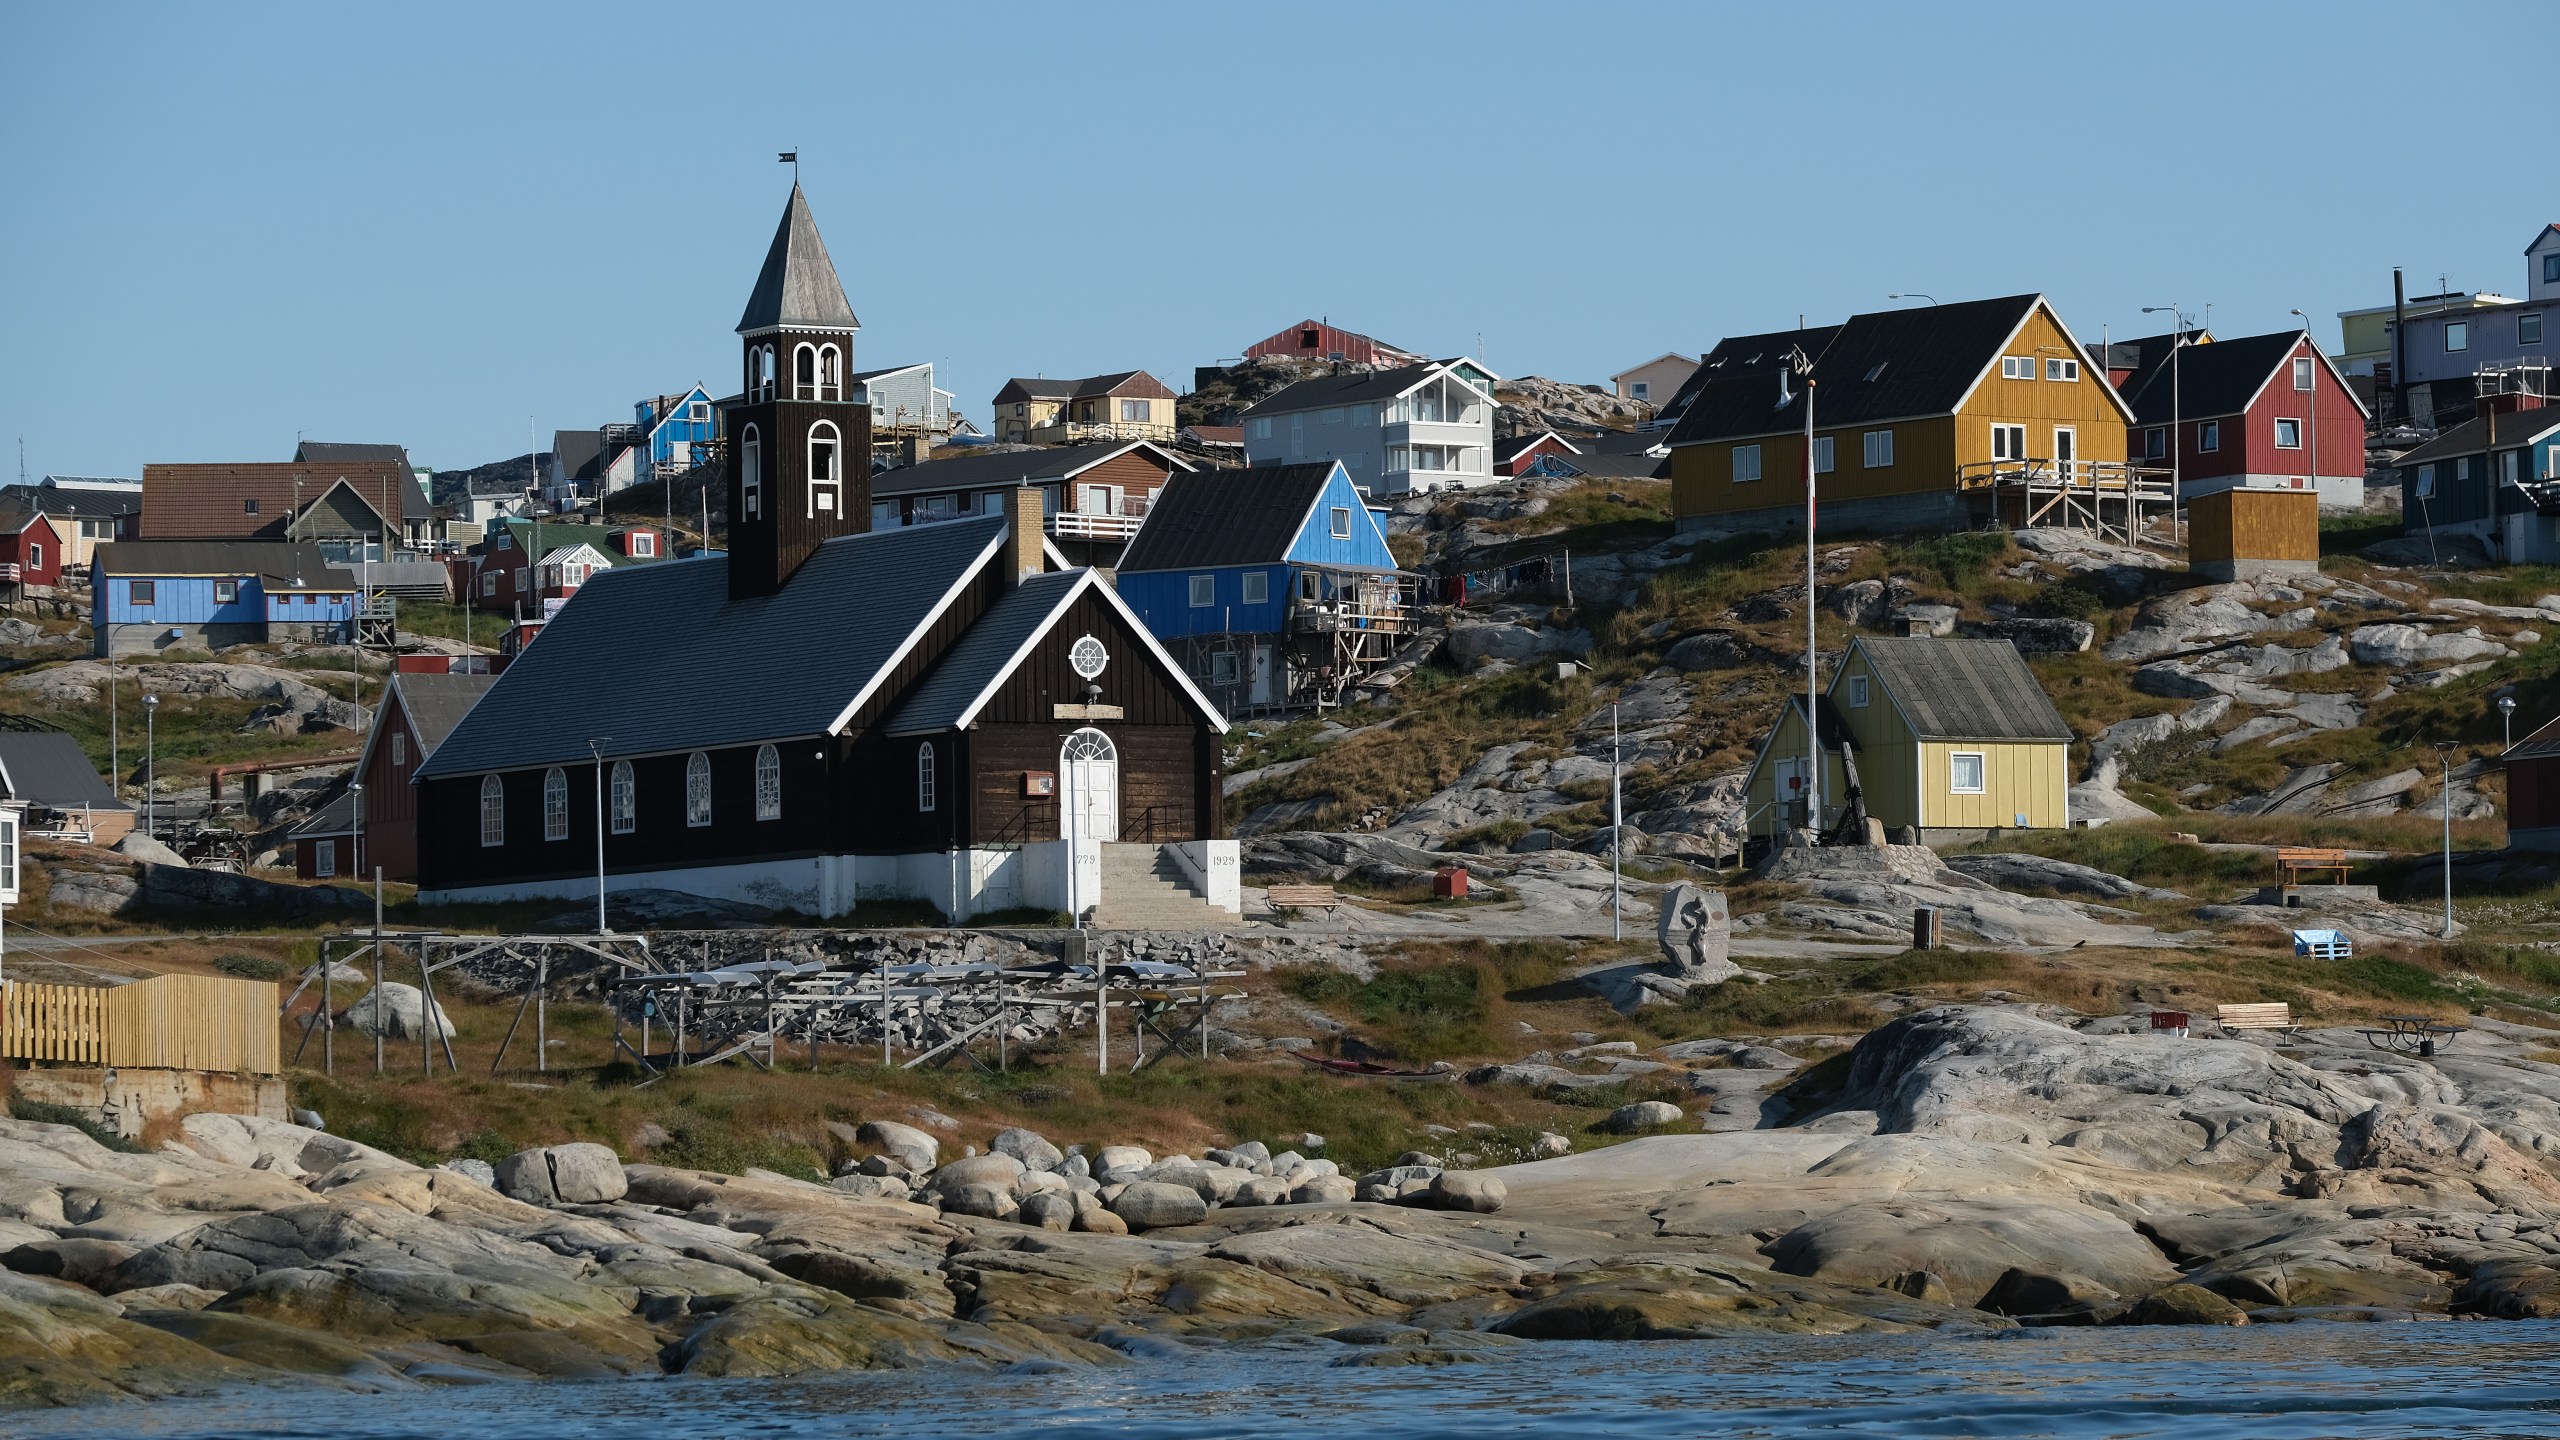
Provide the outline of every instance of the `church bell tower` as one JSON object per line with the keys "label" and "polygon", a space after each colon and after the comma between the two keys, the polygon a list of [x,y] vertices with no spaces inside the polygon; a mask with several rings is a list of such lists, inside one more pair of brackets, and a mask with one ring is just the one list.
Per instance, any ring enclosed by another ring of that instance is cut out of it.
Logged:
{"label": "church bell tower", "polygon": [[737,331],[742,341],[742,400],[726,414],[731,459],[729,490],[729,590],[733,600],[778,593],[825,540],[871,528],[871,410],[856,399],[851,377],[852,337],[859,328],[800,187],[796,183]]}

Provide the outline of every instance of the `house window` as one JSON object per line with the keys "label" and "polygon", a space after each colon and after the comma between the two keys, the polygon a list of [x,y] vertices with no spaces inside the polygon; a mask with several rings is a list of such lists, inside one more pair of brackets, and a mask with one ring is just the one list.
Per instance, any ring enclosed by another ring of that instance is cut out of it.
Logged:
{"label": "house window", "polygon": [[2469,323],[2465,321],[2451,321],[2446,324],[2444,332],[2444,349],[2448,352],[2459,352],[2467,350]]}
{"label": "house window", "polygon": [[794,398],[800,400],[816,399],[816,362],[815,347],[804,342],[796,347],[794,355]]}
{"label": "house window", "polygon": [[151,580],[133,580],[128,582],[128,602],[136,606],[150,606],[156,604],[156,582]]}
{"label": "house window", "polygon": [[1993,461],[2019,462],[2024,459],[2025,426],[2010,424],[1993,424],[1990,431]]}
{"label": "house window", "polygon": [[1337,539],[1349,539],[1352,533],[1350,507],[1330,507],[1329,524],[1330,537]]}
{"label": "house window", "polygon": [[756,363],[756,388],[760,399],[771,399],[775,389],[775,349],[770,343],[758,348]]}
{"label": "house window", "polygon": [[1639,402],[1648,402],[1650,389],[1649,382],[1638,381],[1631,384],[1631,398]]}
{"label": "house window", "polygon": [[1950,790],[1957,794],[1985,794],[1985,754],[1981,752],[1953,752],[1950,757]]}
{"label": "house window", "polygon": [[317,878],[332,878],[337,874],[336,859],[336,846],[334,840],[321,840],[314,843],[313,875]]}
{"label": "house window", "polygon": [[29,568],[39,570],[43,567],[44,563],[43,545],[39,542],[31,542],[28,547],[28,562]]}
{"label": "house window", "polygon": [[777,820],[781,817],[782,801],[782,785],[781,766],[777,749],[772,743],[760,746],[756,756],[755,771],[756,814],[759,821]]}
{"label": "house window", "polygon": [[2436,467],[2431,462],[2417,467],[2415,482],[2415,493],[2417,498],[2423,500],[2432,498],[2435,491]]}
{"label": "house window", "polygon": [[2520,450],[2504,451],[2498,458],[2500,483],[2506,485],[2518,484],[2522,471],[2525,452]]}
{"label": "house window", "polygon": [[2542,258],[2542,282],[2548,284],[2560,284],[2560,252],[2546,253]]}
{"label": "house window", "polygon": [[2293,388],[2298,392],[2311,392],[2314,387],[2314,373],[2313,362],[2310,357],[2296,357],[2292,363]]}
{"label": "house window", "polygon": [[2166,432],[2164,427],[2153,426],[2146,429],[2144,433],[2144,451],[2147,458],[2156,458],[2164,456],[2166,452]]}
{"label": "house window", "polygon": [[[750,423],[743,428],[740,441],[740,460],[739,464],[741,507],[743,514],[750,518],[761,518],[761,441],[758,427]],[[637,548],[643,537],[634,535],[634,555],[642,553]]]}
{"label": "house window", "polygon": [[1731,478],[1734,483],[1752,482],[1761,479],[1761,447],[1756,444],[1734,446],[1731,455]]}
{"label": "house window", "polygon": [[498,847],[504,844],[504,807],[503,784],[500,776],[492,774],[484,777],[480,793],[480,842],[483,847]]}
{"label": "house window", "polygon": [[2034,377],[2034,365],[2032,356],[2011,356],[2004,355],[2001,359],[2001,374],[2004,379],[2033,381]]}
{"label": "house window", "polygon": [[1209,679],[1213,685],[1231,686],[1239,682],[1240,668],[1238,655],[1231,651],[1220,651],[1211,655]]}
{"label": "house window", "polygon": [[819,382],[819,399],[823,401],[841,400],[841,356],[837,346],[831,344],[820,348],[818,360]]}
{"label": "house window", "polygon": [[480,578],[480,594],[484,597],[494,596],[498,577],[496,573],[491,572],[482,574]]}
{"label": "house window", "polygon": [[937,807],[936,750],[931,742],[920,744],[917,755],[917,807],[920,812],[933,812]]}
{"label": "house window", "polygon": [[2518,337],[2520,345],[2537,345],[2543,341],[2543,316],[2538,312],[2521,314],[2518,318]]}
{"label": "house window", "polygon": [[2290,417],[2280,417],[2275,420],[2275,447],[2281,449],[2298,449],[2302,447],[2301,420]]}
{"label": "house window", "polygon": [[1257,605],[1268,602],[1268,571],[1246,571],[1242,576],[1242,604]]}
{"label": "house window", "polygon": [[1814,442],[1815,469],[1817,473],[1831,473],[1835,468],[1835,436],[1818,436]]}
{"label": "house window", "polygon": [[626,761],[617,761],[612,768],[610,783],[610,824],[614,834],[632,834],[636,827],[636,788],[633,767]]}
{"label": "house window", "polygon": [[1210,574],[1196,574],[1188,577],[1188,591],[1189,605],[1194,608],[1203,608],[1215,605],[1215,589],[1214,576]]}
{"label": "house window", "polygon": [[569,837],[568,786],[564,769],[553,767],[546,771],[543,781],[542,796],[544,837],[546,841],[566,841]]}
{"label": "house window", "polygon": [[2080,367],[2078,360],[2048,357],[2045,362],[2045,379],[2049,381],[2071,382],[2079,379]]}
{"label": "house window", "polygon": [[214,581],[214,600],[217,605],[227,605],[236,603],[238,599],[238,581],[224,579]]}
{"label": "house window", "polygon": [[706,423],[710,418],[710,407],[707,402],[695,401],[688,404],[688,420],[695,423]]}
{"label": "house window", "polygon": [[395,769],[405,765],[405,733],[395,729],[390,736],[390,763]]}
{"label": "house window", "polygon": [[242,514],[247,515],[256,515],[260,513],[260,500],[254,497],[243,498],[242,505]]}
{"label": "house window", "polygon": [[1119,400],[1119,419],[1124,422],[1148,422],[1151,418],[1151,401],[1144,399],[1124,399]]}
{"label": "house window", "polygon": [[805,518],[814,519],[822,515],[832,518],[838,509],[840,479],[839,464],[840,444],[839,433],[832,422],[820,421],[811,427],[808,442],[808,466],[809,488]]}
{"label": "house window", "polygon": [[513,573],[513,584],[516,589],[521,590],[528,588],[530,571],[528,567],[519,567]]}
{"label": "house window", "polygon": [[[632,532],[628,537],[628,553],[634,558],[653,558],[657,555],[656,537],[654,532]],[[750,445],[752,445],[752,427],[750,427]]]}
{"label": "house window", "polygon": [[712,824],[712,797],[711,766],[706,752],[695,751],[687,759],[685,780],[687,826],[695,828],[706,827]]}
{"label": "house window", "polygon": [[2201,452],[2217,452],[2219,448],[2219,421],[2204,421],[2197,426],[2197,449]]}
{"label": "house window", "polygon": [[1863,437],[1864,445],[1864,467],[1871,469],[1892,467],[1893,462],[1893,430],[1888,429],[1865,432]]}
{"label": "house window", "polygon": [[1846,678],[1847,701],[1850,708],[1867,708],[1870,702],[1870,679],[1864,675],[1854,675]]}
{"label": "house window", "polygon": [[1272,434],[1272,420],[1266,417],[1252,419],[1248,423],[1248,433],[1250,438],[1268,440]]}

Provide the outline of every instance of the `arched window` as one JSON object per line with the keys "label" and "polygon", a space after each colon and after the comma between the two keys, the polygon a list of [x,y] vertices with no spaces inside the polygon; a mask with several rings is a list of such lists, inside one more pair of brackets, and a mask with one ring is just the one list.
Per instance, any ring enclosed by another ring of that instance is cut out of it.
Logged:
{"label": "arched window", "polygon": [[919,746],[917,761],[917,807],[920,812],[933,812],[937,807],[936,751],[934,745],[927,741]]}
{"label": "arched window", "polygon": [[617,761],[612,768],[610,785],[611,829],[614,834],[630,834],[636,829],[636,791],[633,767],[626,761]]}
{"label": "arched window", "polygon": [[740,489],[742,514],[749,519],[761,517],[761,445],[758,427],[749,423],[743,428],[740,444]]}
{"label": "arched window", "polygon": [[806,518],[834,517],[839,510],[841,477],[840,464],[841,443],[838,430],[832,422],[820,421],[811,427],[808,439],[808,492]]}
{"label": "arched window", "polygon": [[689,757],[686,767],[686,818],[689,827],[708,827],[712,822],[712,800],[711,767],[707,754],[697,751]]}
{"label": "arched window", "polygon": [[819,399],[823,401],[836,401],[841,399],[841,356],[838,348],[830,343],[819,350]]}
{"label": "arched window", "polygon": [[569,837],[569,815],[568,784],[564,770],[553,766],[545,773],[542,792],[544,836],[547,841],[566,841]]}
{"label": "arched window", "polygon": [[480,792],[480,840],[483,847],[496,847],[504,844],[504,805],[503,784],[500,776],[492,774],[484,777]]}
{"label": "arched window", "polygon": [[777,820],[781,817],[782,801],[782,785],[781,764],[776,746],[766,743],[757,752],[755,766],[756,816],[759,821]]}
{"label": "arched window", "polygon": [[762,397],[769,400],[775,397],[776,385],[776,352],[774,346],[769,343],[761,347],[760,378]]}
{"label": "arched window", "polygon": [[815,347],[805,342],[796,347],[794,358],[794,398],[800,400],[816,399],[816,358]]}

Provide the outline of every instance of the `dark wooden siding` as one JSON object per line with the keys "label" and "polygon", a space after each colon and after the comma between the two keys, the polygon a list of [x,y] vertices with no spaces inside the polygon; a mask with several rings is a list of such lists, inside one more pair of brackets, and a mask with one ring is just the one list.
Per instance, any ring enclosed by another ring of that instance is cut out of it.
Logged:
{"label": "dark wooden siding", "polygon": [[[871,524],[871,409],[866,403],[776,400],[732,408],[723,422],[731,443],[724,493],[729,507],[731,584],[733,595],[773,594],[825,539],[867,531]],[[811,515],[808,505],[808,433],[821,420],[832,422],[840,433],[840,511],[832,518]],[[738,449],[748,424],[758,431],[763,487],[761,515],[748,517],[739,501]],[[776,347],[783,394],[789,394],[789,363],[798,336],[789,333],[769,338]]]}
{"label": "dark wooden siding", "polygon": [[[387,880],[410,882],[417,878],[417,796],[409,778],[423,758],[401,700],[395,693],[376,716],[376,732],[362,777],[363,826],[352,875],[369,881],[372,868],[379,867]],[[400,736],[400,765],[393,764],[392,736]]]}
{"label": "dark wooden siding", "polygon": [[2508,796],[2508,824],[2510,831],[2560,828],[2560,755],[2510,760],[2505,767]]}

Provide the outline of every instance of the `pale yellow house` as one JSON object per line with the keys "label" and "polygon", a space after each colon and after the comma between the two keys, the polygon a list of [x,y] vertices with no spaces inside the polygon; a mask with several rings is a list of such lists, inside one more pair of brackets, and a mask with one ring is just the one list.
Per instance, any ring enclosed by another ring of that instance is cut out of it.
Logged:
{"label": "pale yellow house", "polygon": [[1106,441],[1170,443],[1177,432],[1176,393],[1145,371],[1134,371],[1073,379],[1013,378],[997,393],[992,405],[993,432],[998,441],[1045,445],[1071,445]]}
{"label": "pale yellow house", "polygon": [[1667,353],[1610,377],[1617,398],[1652,405],[1658,409],[1674,397],[1699,367],[1698,359],[1676,353]]}
{"label": "pale yellow house", "polygon": [[[1958,842],[2008,828],[2067,828],[2068,750],[2072,733],[2013,644],[2002,639],[1860,637],[1855,638],[1820,700],[1823,753],[1820,824],[1827,828],[1844,813],[1849,789],[1840,751],[1845,744],[1854,762],[1867,813],[1892,831],[1910,828],[1924,844]],[[1776,835],[1803,817],[1807,753],[1802,696],[1794,698],[1764,740],[1745,783],[1750,834]]]}

